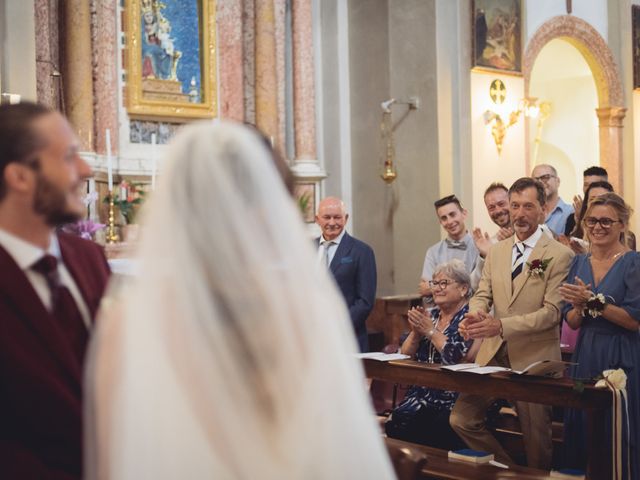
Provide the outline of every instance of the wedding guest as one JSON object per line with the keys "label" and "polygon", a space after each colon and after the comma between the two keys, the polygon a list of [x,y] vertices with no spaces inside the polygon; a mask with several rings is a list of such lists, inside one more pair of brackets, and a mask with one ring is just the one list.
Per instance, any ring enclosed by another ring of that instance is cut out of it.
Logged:
{"label": "wedding guest", "polygon": [[564,233],[565,225],[568,217],[574,212],[573,207],[564,201],[559,195],[558,191],[560,184],[560,179],[555,168],[547,164],[539,164],[533,170],[530,176],[543,184],[545,192],[545,206],[546,216],[545,223],[555,235],[560,235]]}
{"label": "wedding guest", "polygon": [[[583,193],[586,199],[586,192],[590,184],[597,182],[608,182],[608,173],[603,167],[593,166],[584,170],[583,175]],[[576,220],[575,215],[582,210],[583,202],[583,198],[579,195],[575,195],[573,201],[574,213],[567,218],[564,235],[570,236],[570,234],[576,225]]]}
{"label": "wedding guest", "polygon": [[435,271],[436,266],[456,258],[463,261],[472,279],[471,283],[472,287],[476,285],[480,277],[480,269],[477,265],[479,253],[470,234],[467,229],[465,223],[468,211],[462,207],[458,198],[453,194],[438,200],[434,203],[436,214],[440,224],[447,233],[447,238],[433,245],[426,251],[421,278],[419,285],[419,293],[430,302],[432,293],[429,282]]}
{"label": "wedding guest", "polygon": [[[468,300],[471,295],[470,277],[462,260],[454,259],[437,267],[430,283],[436,307],[429,310],[419,307],[411,309],[408,313],[410,333],[402,344],[401,353],[411,356],[422,362],[448,365],[458,363],[466,354],[472,342],[464,340],[458,330],[459,323],[468,311]],[[395,408],[385,425],[387,436],[439,448],[452,449],[463,448],[464,444],[449,426],[449,415],[457,397],[457,392],[439,390],[427,387],[413,386],[399,406]]]}
{"label": "wedding guest", "polygon": [[256,134],[239,124],[203,122],[185,126],[172,142],[157,190],[146,205],[140,251],[140,274],[104,309],[87,372],[88,467],[87,479],[164,479],[189,478],[277,479],[288,478],[395,478],[377,427],[367,395],[362,366],[350,353],[358,351],[345,303],[326,269],[317,268],[317,258],[296,205],[285,189],[268,150]]}
{"label": "wedding guest", "polygon": [[[623,441],[621,452],[622,478],[640,479],[640,365],[640,254],[629,249],[624,238],[628,228],[631,211],[622,198],[613,193],[607,193],[590,200],[582,222],[590,244],[590,253],[576,256],[571,265],[567,282],[560,287],[560,294],[567,303],[563,310],[565,319],[572,328],[581,328],[572,361],[576,363],[570,370],[571,377],[583,379],[594,378],[609,369],[622,369],[627,377],[625,410],[629,415],[622,419]],[[581,411],[569,410],[565,414],[565,450],[568,463],[574,467],[584,467],[586,463],[586,452],[585,439],[587,435],[586,419]],[[607,433],[610,439],[612,426],[610,424]],[[601,455],[612,455],[610,450]]]}

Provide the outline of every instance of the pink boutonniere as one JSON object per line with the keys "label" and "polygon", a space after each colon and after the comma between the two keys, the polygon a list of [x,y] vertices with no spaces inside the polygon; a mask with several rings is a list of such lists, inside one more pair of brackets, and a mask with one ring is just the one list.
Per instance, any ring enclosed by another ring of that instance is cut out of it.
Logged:
{"label": "pink boutonniere", "polygon": [[544,273],[548,267],[549,263],[551,262],[552,258],[546,259],[537,259],[530,261],[532,262],[527,262],[528,270],[528,275],[537,277],[544,278]]}

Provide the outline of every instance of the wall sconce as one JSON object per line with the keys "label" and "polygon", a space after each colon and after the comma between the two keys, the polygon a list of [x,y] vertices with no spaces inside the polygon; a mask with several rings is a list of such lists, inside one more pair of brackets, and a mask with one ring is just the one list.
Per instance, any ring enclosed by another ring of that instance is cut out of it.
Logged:
{"label": "wall sconce", "polygon": [[[380,175],[385,183],[390,184],[394,181],[397,176],[397,172],[394,163],[395,151],[393,134],[394,128],[391,115],[391,106],[395,104],[404,105],[408,105],[407,115],[410,110],[417,110],[419,107],[419,97],[411,97],[407,100],[398,100],[392,98],[381,103],[381,108],[383,112],[383,116],[380,128],[382,138],[386,140],[386,147],[385,158],[382,171]],[[402,121],[401,119],[398,123]]]}
{"label": "wall sconce", "polygon": [[[483,116],[485,125],[492,123],[491,132],[498,151],[498,155],[501,155],[504,139],[507,129],[517,123],[521,114],[527,117],[534,118],[538,118],[538,135],[535,142],[539,143],[542,124],[549,115],[551,110],[551,104],[548,102],[539,102],[536,97],[522,98],[518,103],[517,109],[509,113],[509,117],[506,123],[500,114],[492,110],[486,110]],[[506,97],[506,88],[503,82],[496,78],[491,84],[489,91],[490,97],[494,104],[501,105],[504,101]]]}

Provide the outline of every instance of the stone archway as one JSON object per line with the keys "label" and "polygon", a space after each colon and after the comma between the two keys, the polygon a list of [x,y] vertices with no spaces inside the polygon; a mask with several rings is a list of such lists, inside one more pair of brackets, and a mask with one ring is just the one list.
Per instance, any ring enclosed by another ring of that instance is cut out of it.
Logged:
{"label": "stone archway", "polygon": [[[551,40],[560,39],[570,43],[581,53],[591,70],[595,81],[598,98],[598,107],[596,111],[599,123],[600,164],[609,171],[609,180],[617,191],[622,193],[622,146],[623,120],[627,110],[624,106],[623,89],[616,63],[610,49],[603,38],[592,26],[582,19],[569,15],[552,17],[537,30],[527,45],[523,62],[525,96],[529,97],[529,85],[534,63],[542,48]],[[527,172],[531,169],[527,164]]]}

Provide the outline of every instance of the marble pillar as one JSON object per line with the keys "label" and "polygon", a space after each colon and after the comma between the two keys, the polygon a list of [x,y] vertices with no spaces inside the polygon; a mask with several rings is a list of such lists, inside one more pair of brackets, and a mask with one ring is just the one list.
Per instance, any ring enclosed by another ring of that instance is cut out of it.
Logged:
{"label": "marble pillar", "polygon": [[37,96],[38,102],[55,109],[61,109],[61,78],[59,68],[59,40],[57,3],[49,0],[36,0],[34,4],[35,19],[36,71]]}
{"label": "marble pillar", "polygon": [[256,125],[267,137],[277,138],[278,132],[278,106],[276,62],[275,13],[274,0],[255,0],[255,103]]}
{"label": "marble pillar", "polygon": [[219,78],[218,82],[220,103],[219,116],[242,122],[245,118],[243,104],[243,26],[242,21],[243,9],[241,0],[218,0],[216,17],[218,34],[218,60]]}
{"label": "marble pillar", "polygon": [[94,82],[93,86],[94,96],[95,133],[96,137],[94,142],[96,151],[101,154],[106,154],[105,135],[106,129],[110,129],[111,145],[111,152],[115,155],[118,151],[118,93],[117,70],[117,51],[119,35],[117,31],[117,3],[112,0],[93,0],[92,42],[93,48]]}
{"label": "marble pillar", "polygon": [[274,0],[274,24],[275,30],[276,64],[277,98],[278,124],[278,128],[275,143],[284,155],[286,152],[286,112],[285,108],[286,88],[287,81],[286,76],[286,6],[287,0]]}
{"label": "marble pillar", "polygon": [[242,24],[243,32],[242,43],[243,41],[243,95],[244,117],[247,122],[256,125],[255,106],[255,10],[254,0],[242,0],[243,4]]}
{"label": "marble pillar", "polygon": [[94,151],[94,144],[93,85],[91,19],[90,3],[86,0],[68,0],[60,3],[60,9],[64,34],[62,69],[64,104],[66,114],[79,138],[81,151]]}
{"label": "marble pillar", "polygon": [[623,195],[622,165],[623,153],[623,143],[622,139],[623,127],[623,120],[626,114],[626,108],[622,107],[608,107],[596,109],[599,122],[600,165],[606,169],[608,173],[609,181],[612,185],[617,193]]}
{"label": "marble pillar", "polygon": [[295,138],[295,163],[313,161],[317,164],[316,145],[315,114],[314,58],[312,23],[312,0],[293,0],[292,10],[293,56],[293,74]]}

